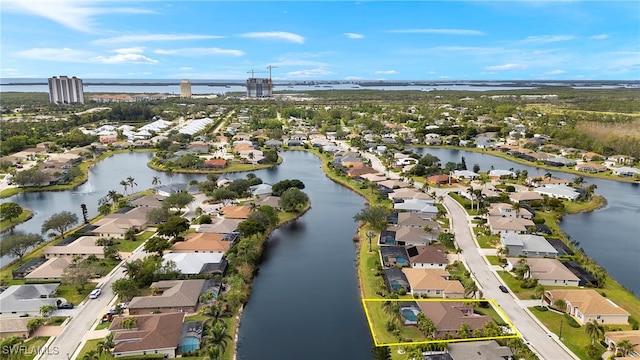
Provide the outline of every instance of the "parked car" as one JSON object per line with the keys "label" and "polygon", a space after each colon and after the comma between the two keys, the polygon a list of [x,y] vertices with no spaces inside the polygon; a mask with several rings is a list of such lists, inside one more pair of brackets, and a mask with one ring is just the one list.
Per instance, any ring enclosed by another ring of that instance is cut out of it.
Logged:
{"label": "parked car", "polygon": [[505,286],[501,285],[500,284],[499,289],[504,293],[508,293],[508,289]]}
{"label": "parked car", "polygon": [[101,289],[95,289],[89,294],[89,298],[94,299],[96,299],[101,293]]}
{"label": "parked car", "polygon": [[57,307],[60,309],[73,309],[74,307],[75,306],[71,303],[66,302],[61,304]]}

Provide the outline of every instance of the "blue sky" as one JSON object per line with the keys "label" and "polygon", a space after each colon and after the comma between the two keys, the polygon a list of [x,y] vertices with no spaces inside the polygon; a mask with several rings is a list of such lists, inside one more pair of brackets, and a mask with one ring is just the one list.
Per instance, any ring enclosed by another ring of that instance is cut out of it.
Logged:
{"label": "blue sky", "polygon": [[412,1],[408,2],[364,1],[282,1],[176,1],[0,0],[1,27],[0,78],[34,77],[42,78],[58,75],[78,76],[82,78],[181,79],[245,79],[253,69],[257,76],[268,76],[267,66],[273,64],[272,75],[275,80],[346,80],[350,79],[411,80],[579,80],[640,80],[640,1]]}

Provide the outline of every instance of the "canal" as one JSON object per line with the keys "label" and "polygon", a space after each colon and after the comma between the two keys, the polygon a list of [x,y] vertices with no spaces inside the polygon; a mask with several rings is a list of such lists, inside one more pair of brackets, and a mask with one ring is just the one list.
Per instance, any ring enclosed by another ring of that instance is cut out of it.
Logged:
{"label": "canal", "polygon": [[[640,296],[640,279],[638,275],[636,263],[640,257],[640,187],[636,184],[593,178],[584,176],[584,185],[596,184],[596,194],[604,196],[608,202],[604,208],[587,213],[565,215],[560,224],[561,229],[574,241],[578,241],[580,247],[615,279],[629,290],[633,291],[636,296]],[[492,166],[496,169],[502,169],[527,170],[529,176],[543,176],[549,171],[553,176],[570,180],[574,179],[577,175],[558,171],[554,171],[521,164],[502,158],[486,154],[459,150],[436,148],[415,148],[416,153],[423,155],[428,153],[439,158],[442,165],[451,162],[460,163],[463,156],[468,169],[472,169],[473,165],[478,163],[481,172],[490,171]]]}

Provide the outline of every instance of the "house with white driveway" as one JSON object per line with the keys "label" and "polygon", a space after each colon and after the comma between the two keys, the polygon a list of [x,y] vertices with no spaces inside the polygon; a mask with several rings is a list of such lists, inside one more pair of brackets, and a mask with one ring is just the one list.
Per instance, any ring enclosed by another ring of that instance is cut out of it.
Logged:
{"label": "house with white driveway", "polygon": [[516,234],[510,233],[508,234],[502,235],[500,239],[502,247],[508,248],[510,256],[541,257],[549,257],[553,258],[557,257],[558,252],[544,237],[536,235],[526,234]]}
{"label": "house with white driveway", "polygon": [[566,304],[566,312],[574,318],[582,325],[591,322],[595,320],[599,323],[604,325],[615,324],[627,324],[630,313],[625,310],[610,300],[604,297],[594,290],[590,289],[568,290],[558,289],[556,290],[549,290],[544,292],[543,300],[547,305],[552,306],[556,300],[564,300]]}
{"label": "house with white driveway", "polygon": [[519,263],[522,261],[529,266],[529,276],[538,280],[538,284],[546,286],[579,286],[580,279],[575,275],[558,260],[549,258],[523,258],[509,257],[507,260],[507,270],[511,271],[513,269],[524,265]]}

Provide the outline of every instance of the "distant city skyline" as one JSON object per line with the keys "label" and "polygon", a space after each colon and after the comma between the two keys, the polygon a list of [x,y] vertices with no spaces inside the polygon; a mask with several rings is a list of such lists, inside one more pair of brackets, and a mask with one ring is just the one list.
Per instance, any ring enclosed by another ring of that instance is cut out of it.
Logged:
{"label": "distant city skyline", "polygon": [[255,1],[247,2],[225,1],[3,0],[0,9],[2,40],[0,78],[46,78],[63,75],[97,79],[214,79],[243,80],[255,73],[255,77],[269,77],[269,64],[274,81],[355,80],[639,80],[640,73],[640,1],[421,1],[399,2],[373,1],[357,2]]}

